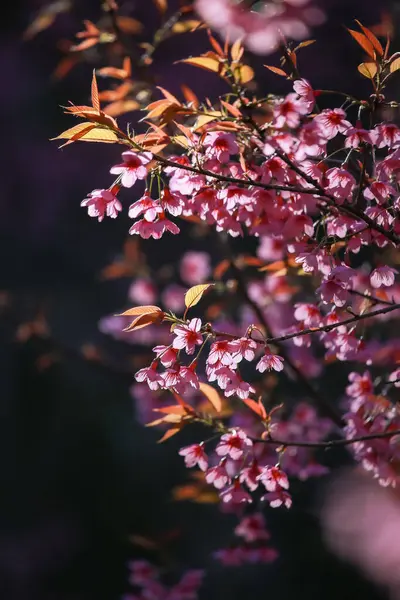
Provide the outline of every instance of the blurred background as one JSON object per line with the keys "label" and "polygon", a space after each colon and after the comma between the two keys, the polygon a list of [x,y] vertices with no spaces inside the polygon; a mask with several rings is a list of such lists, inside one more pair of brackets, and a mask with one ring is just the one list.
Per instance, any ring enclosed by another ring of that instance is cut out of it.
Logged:
{"label": "blurred background", "polygon": [[[144,556],[178,572],[183,568],[208,568],[202,597],[210,599],[264,597],[286,599],[384,598],[386,593],[367,580],[361,572],[336,558],[328,550],[320,530],[319,508],[331,476],[293,486],[294,506],[290,511],[269,510],[266,514],[273,541],[281,556],[270,566],[233,569],[217,566],[211,553],[227,543],[232,521],[214,506],[171,501],[171,489],[188,477],[177,451],[183,441],[157,445],[158,432],[144,428],[135,415],[135,403],[130,392],[134,369],[129,357],[141,351],[114,340],[99,330],[100,319],[123,310],[132,278],[104,278],[104,269],[124,255],[124,244],[129,225],[127,217],[97,223],[78,205],[91,189],[109,186],[109,167],[119,161],[119,148],[80,144],[60,150],[50,138],[72,125],[60,107],[70,100],[82,105],[88,101],[91,72],[97,64],[94,52],[61,78],[53,76],[63,56],[63,40],[72,40],[86,18],[96,23],[102,15],[100,0],[79,0],[70,12],[59,15],[52,26],[30,39],[24,39],[24,32],[44,5],[44,0],[15,0],[3,4],[0,22],[1,128],[0,246],[1,258],[0,303],[0,419],[0,598],[6,600],[60,600],[117,599],[129,590],[127,560]],[[311,32],[317,43],[302,53],[302,71],[315,88],[344,89],[361,94],[364,83],[355,70],[360,58],[358,47],[343,30],[357,18],[368,27],[391,17],[396,38],[400,12],[396,2],[364,0],[319,0],[328,20]],[[195,92],[212,97],[219,91],[213,78],[172,63],[178,59],[207,49],[204,31],[169,40],[155,56],[153,70],[157,83],[175,93],[186,76]],[[140,246],[150,263],[167,267],[177,261],[184,249],[202,249],[201,238],[184,242],[170,238]],[[262,68],[263,63],[277,64],[277,56],[251,59],[265,92],[289,92],[287,83]],[[156,12],[150,1],[121,2],[123,10],[143,23],[146,31],[154,31]],[[347,463],[346,453],[336,454],[331,466]]]}

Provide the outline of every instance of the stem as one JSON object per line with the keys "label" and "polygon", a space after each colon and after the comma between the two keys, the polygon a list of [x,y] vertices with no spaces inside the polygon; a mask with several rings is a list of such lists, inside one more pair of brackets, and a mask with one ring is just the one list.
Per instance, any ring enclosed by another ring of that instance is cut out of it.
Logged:
{"label": "stem", "polygon": [[394,431],[389,431],[372,434],[368,434],[350,439],[345,439],[331,440],[324,442],[287,441],[275,439],[271,437],[265,438],[249,438],[256,443],[260,443],[278,445],[286,447],[296,447],[317,448],[328,449],[332,447],[337,447],[350,445],[355,443],[377,439],[388,438],[400,435],[400,430],[392,430]]}

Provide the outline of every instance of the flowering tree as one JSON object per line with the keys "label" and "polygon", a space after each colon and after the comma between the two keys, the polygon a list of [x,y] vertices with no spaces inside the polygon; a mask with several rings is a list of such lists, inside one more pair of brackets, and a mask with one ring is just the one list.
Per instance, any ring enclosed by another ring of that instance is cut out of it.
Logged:
{"label": "flowering tree", "polygon": [[[121,16],[114,0],[107,0],[108,25],[102,29],[88,20],[67,60],[100,43],[110,48],[112,65],[99,67],[93,74],[90,106],[70,104],[65,111],[80,121],[54,139],[66,140],[64,146],[78,141],[112,143],[123,147],[110,169],[110,188],[92,190],[80,205],[96,220],[123,218],[124,211],[132,221],[128,234],[144,240],[183,235],[185,249],[191,229],[201,230],[217,246],[221,256],[187,249],[178,267],[182,285],[169,281],[160,286],[149,268],[133,281],[128,297],[136,304],[116,317],[103,319],[101,328],[119,338],[152,347],[152,358],[136,372],[132,392],[148,425],[163,428],[162,442],[192,425],[196,439],[178,451],[188,468],[193,470],[193,484],[176,490],[176,499],[196,499],[199,495],[219,500],[221,509],[237,514],[236,543],[215,554],[226,565],[273,561],[277,553],[269,546],[262,506],[289,508],[295,500],[290,494],[290,479],[315,477],[327,471],[317,451],[346,445],[357,462],[383,486],[396,486],[399,475],[400,416],[395,395],[400,385],[400,343],[395,330],[400,304],[400,284],[396,281],[400,232],[400,129],[386,119],[399,104],[384,95],[400,65],[400,56],[359,22],[349,33],[367,57],[358,66],[359,76],[367,79],[372,91],[367,98],[352,97],[344,91],[316,90],[302,75],[297,56],[312,40],[293,43],[289,39],[304,39],[310,27],[323,21],[323,12],[302,0],[268,4],[257,13],[246,3],[197,1],[194,8],[183,1],[179,10],[170,15],[166,1],[156,0],[162,23],[150,43],[136,45],[131,39],[139,25],[133,18]],[[155,83],[150,69],[155,51],[169,36],[204,28],[203,19],[222,36],[218,39],[207,30],[210,49],[200,56],[183,57],[181,62],[213,73],[226,88],[218,98],[200,98],[183,82],[181,99]],[[137,562],[132,565],[132,585],[151,597],[186,598],[196,593],[202,579],[198,572],[190,572],[169,592],[159,583],[157,574],[147,563]],[[287,81],[287,96],[259,95],[246,49],[262,53],[280,48],[280,66],[265,65],[268,70]],[[145,112],[140,124],[123,128],[115,119],[139,108]],[[338,393],[331,384],[339,366],[348,381]],[[99,92],[97,77],[109,78],[118,82]],[[142,243],[142,260],[145,265],[146,243]],[[149,405],[158,418],[148,419]]]}

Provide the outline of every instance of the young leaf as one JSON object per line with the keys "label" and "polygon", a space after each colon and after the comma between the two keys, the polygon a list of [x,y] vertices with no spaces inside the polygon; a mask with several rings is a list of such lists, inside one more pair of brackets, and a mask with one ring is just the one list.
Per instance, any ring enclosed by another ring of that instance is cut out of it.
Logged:
{"label": "young leaf", "polygon": [[371,58],[375,59],[375,51],[374,47],[367,37],[363,34],[354,30],[348,29],[349,32],[356,41],[364,50]]}
{"label": "young leaf", "polygon": [[241,42],[241,40],[239,37],[233,44],[231,48],[231,56],[233,61],[238,62],[239,62],[243,55],[244,51],[244,49]]}
{"label": "young leaf", "polygon": [[125,332],[137,330],[148,326],[155,323],[162,321],[162,316],[158,313],[146,313],[148,314],[143,314],[135,318],[131,324],[122,331],[126,331]]}
{"label": "young leaf", "polygon": [[372,62],[367,62],[369,63],[361,63],[358,67],[358,71],[365,77],[373,80],[377,72],[377,67],[376,63]]}
{"label": "young leaf", "polygon": [[222,402],[219,394],[215,388],[208,384],[200,382],[199,387],[200,391],[202,392],[218,413],[220,413],[222,409]]}
{"label": "young leaf", "polygon": [[383,56],[384,52],[382,45],[372,31],[361,24],[360,21],[356,20],[357,23],[362,30],[365,35],[371,43],[379,56]]}
{"label": "young leaf", "polygon": [[216,284],[210,283],[207,284],[202,284],[191,287],[185,294],[185,305],[187,309],[188,309],[196,305],[201,299],[205,291]]}
{"label": "young leaf", "polygon": [[250,82],[253,78],[254,76],[254,72],[252,68],[247,65],[241,65],[239,68],[235,69],[235,75],[239,82],[243,84]]}
{"label": "young leaf", "polygon": [[391,62],[390,67],[390,73],[392,73],[400,69],[400,57],[398,58],[397,58]]}
{"label": "young leaf", "polygon": [[211,57],[201,56],[197,57],[193,57],[177,61],[194,66],[213,72],[217,73],[220,71],[221,65],[218,60]]}
{"label": "young leaf", "polygon": [[263,419],[266,419],[267,415],[264,405],[263,405],[259,399],[258,403],[251,399],[247,398],[248,399],[243,399],[243,402],[254,412]]}
{"label": "young leaf", "polygon": [[94,109],[98,112],[100,112],[100,106],[98,89],[96,77],[95,72],[95,70],[93,70],[92,84],[91,87],[91,95],[92,105]]}
{"label": "young leaf", "polygon": [[286,77],[288,76],[286,72],[284,70],[277,67],[268,65],[263,65],[272,72],[276,74],[281,76]]}
{"label": "young leaf", "polygon": [[158,313],[162,313],[162,311],[160,307],[151,305],[146,305],[142,306],[134,307],[116,316],[138,316],[144,314]]}

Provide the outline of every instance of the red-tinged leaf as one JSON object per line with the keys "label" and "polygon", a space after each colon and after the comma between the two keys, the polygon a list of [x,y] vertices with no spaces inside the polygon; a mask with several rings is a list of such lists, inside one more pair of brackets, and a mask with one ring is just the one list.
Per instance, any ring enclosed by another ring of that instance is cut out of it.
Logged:
{"label": "red-tinged leaf", "polygon": [[173,428],[166,431],[164,435],[156,442],[158,443],[162,443],[165,441],[166,441],[172,437],[176,434],[181,430],[181,427],[176,427],[178,428]]}
{"label": "red-tinged leaf", "polygon": [[200,103],[196,95],[187,85],[183,84],[181,86],[182,93],[187,103],[191,104],[195,107],[193,108],[198,108],[200,104]]}
{"label": "red-tinged leaf", "polygon": [[356,22],[362,30],[365,35],[371,43],[375,50],[379,56],[383,56],[384,54],[384,50],[380,42],[371,30],[362,25],[361,22],[356,19]]}
{"label": "red-tinged leaf", "polygon": [[270,272],[274,272],[279,271],[286,267],[284,261],[280,260],[274,262],[264,266],[259,269],[260,273],[265,271]]}
{"label": "red-tinged leaf", "polygon": [[394,73],[396,71],[400,69],[400,57],[392,61],[390,65],[390,73]]}
{"label": "red-tinged leaf", "polygon": [[231,51],[231,56],[233,61],[238,62],[239,62],[243,55],[244,51],[241,38],[239,38],[232,44]]}
{"label": "red-tinged leaf", "polygon": [[168,8],[168,4],[167,0],[153,0],[153,2],[155,5],[157,9],[162,15],[166,12]]}
{"label": "red-tinged leaf", "polygon": [[278,75],[285,77],[289,76],[288,75],[283,69],[273,66],[267,65],[263,65],[272,72]]}
{"label": "red-tinged leaf", "polygon": [[91,98],[93,107],[96,111],[100,112],[100,106],[98,89],[96,77],[95,72],[95,70],[93,70],[92,84],[91,87]]}
{"label": "red-tinged leaf", "polygon": [[79,139],[79,136],[84,135],[96,126],[90,122],[84,122],[78,124],[71,128],[63,132],[56,137],[51,139],[51,141],[59,139],[65,139],[73,141]]}
{"label": "red-tinged leaf", "polygon": [[202,284],[191,287],[185,294],[185,305],[187,309],[188,309],[196,305],[201,299],[203,295],[209,288],[214,286],[216,284],[210,283]]}
{"label": "red-tinged leaf", "polygon": [[369,79],[373,80],[377,72],[377,67],[376,63],[372,62],[367,62],[369,63],[362,63],[357,67],[359,72],[365,77]]}
{"label": "red-tinged leaf", "polygon": [[83,22],[85,26],[85,30],[77,33],[75,37],[79,38],[97,37],[99,36],[101,32],[92,21],[88,20],[84,20]]}
{"label": "red-tinged leaf", "polygon": [[80,59],[77,55],[70,54],[60,60],[60,61],[53,72],[52,77],[57,80],[63,79],[73,68],[73,67],[79,63]]}
{"label": "red-tinged leaf", "polygon": [[210,385],[206,383],[200,382],[199,387],[200,390],[215,409],[217,413],[220,413],[222,409],[222,401],[220,396],[217,390]]}
{"label": "red-tinged leaf", "polygon": [[144,305],[142,306],[134,307],[116,316],[138,316],[144,314],[161,313],[163,312],[161,308],[157,306],[149,305]]}
{"label": "red-tinged leaf", "polygon": [[[120,69],[119,69],[115,67],[105,67],[98,70],[97,74],[103,77],[110,77],[123,80],[130,76],[129,75],[128,73],[124,68]],[[101,98],[101,94],[99,94],[99,98]]]}
{"label": "red-tinged leaf", "polygon": [[180,105],[181,105],[180,101],[172,94],[168,91],[160,86],[157,86],[157,90],[158,88],[162,93],[166,99],[175,104],[179,106]]}
{"label": "red-tinged leaf", "polygon": [[[107,102],[113,102],[124,99],[132,90],[132,84],[130,81],[126,81],[117,87],[117,88],[109,90],[105,90],[99,93],[99,100]],[[135,101],[138,106],[140,105]]]}
{"label": "red-tinged leaf", "polygon": [[235,77],[241,84],[245,84],[251,81],[254,77],[254,72],[253,70],[250,66],[246,65],[240,65],[239,67],[235,68],[234,73]]}
{"label": "red-tinged leaf", "polygon": [[248,266],[256,266],[258,267],[262,265],[262,260],[257,257],[253,256],[243,256],[242,259],[243,263]]}
{"label": "red-tinged leaf", "polygon": [[241,112],[238,108],[233,105],[229,103],[224,101],[221,98],[220,102],[224,107],[231,115],[235,117],[240,118],[242,117],[242,113]]}
{"label": "red-tinged leaf", "polygon": [[315,43],[317,41],[314,39],[310,39],[312,40],[306,40],[302,42],[299,44],[298,45],[295,50],[299,50],[299,49],[307,47]]}
{"label": "red-tinged leaf", "polygon": [[119,100],[107,105],[104,109],[105,113],[111,116],[116,117],[139,109],[140,107],[139,103],[134,100],[128,100]]}
{"label": "red-tinged leaf", "polygon": [[367,37],[363,34],[354,30],[348,29],[348,31],[355,40],[371,58],[375,59],[375,51],[374,47]]}
{"label": "red-tinged leaf", "polygon": [[136,19],[126,16],[117,16],[117,24],[119,28],[123,33],[132,34],[136,34],[140,33],[143,29],[143,24]]}
{"label": "red-tinged leaf", "polygon": [[78,141],[101,143],[115,143],[119,142],[118,135],[114,132],[108,129],[102,127],[98,127],[93,124],[89,124],[86,128],[74,134],[70,139],[65,136],[66,132],[57,137],[63,139],[69,139],[69,141],[59,147],[63,147],[71,143]]}
{"label": "red-tinged leaf", "polygon": [[208,29],[207,31],[209,40],[212,46],[218,55],[222,58],[224,58],[224,52],[220,44],[219,43],[211,33],[212,32]]}
{"label": "red-tinged leaf", "polygon": [[243,402],[254,412],[262,419],[266,419],[267,415],[265,408],[261,402],[262,401],[256,402],[248,397],[247,399],[243,399]]}
{"label": "red-tinged leaf", "polygon": [[164,407],[160,408],[156,408],[152,410],[155,412],[159,412],[165,414],[185,415],[187,412],[183,406],[177,405],[173,405]]}
{"label": "red-tinged leaf", "polygon": [[203,56],[198,57],[193,57],[177,61],[187,64],[201,68],[205,70],[217,73],[221,72],[221,63],[216,59],[211,57]]}
{"label": "red-tinged leaf", "polygon": [[204,24],[200,21],[196,19],[187,19],[189,20],[179,21],[174,24],[170,30],[172,34],[181,34],[189,32],[193,32],[199,29],[204,29]]}
{"label": "red-tinged leaf", "polygon": [[70,50],[72,51],[70,52],[80,52],[88,49],[98,44],[99,40],[99,38],[95,37],[91,38],[88,38],[83,40],[83,41],[76,45],[71,46]]}
{"label": "red-tinged leaf", "polygon": [[163,320],[163,313],[159,314],[160,313],[146,313],[148,314],[143,314],[139,316],[127,327],[122,330],[126,332],[137,330],[148,326],[152,324],[159,323]]}
{"label": "red-tinged leaf", "polygon": [[230,267],[230,263],[229,259],[224,259],[216,266],[214,270],[213,275],[215,279],[221,279],[222,277]]}
{"label": "red-tinged leaf", "polygon": [[192,131],[184,125],[174,121],[175,126],[181,131],[188,140],[192,141],[196,138],[195,137]]}

